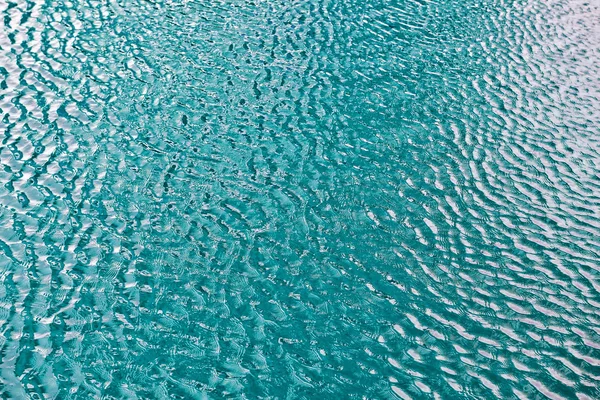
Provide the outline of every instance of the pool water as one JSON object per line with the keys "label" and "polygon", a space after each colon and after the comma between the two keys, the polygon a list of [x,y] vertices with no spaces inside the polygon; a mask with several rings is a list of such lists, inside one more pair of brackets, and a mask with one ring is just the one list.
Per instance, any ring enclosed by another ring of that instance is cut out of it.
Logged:
{"label": "pool water", "polygon": [[62,399],[114,398],[201,399],[598,399],[600,393],[600,2],[573,0],[70,0],[0,0],[0,389],[3,398]]}

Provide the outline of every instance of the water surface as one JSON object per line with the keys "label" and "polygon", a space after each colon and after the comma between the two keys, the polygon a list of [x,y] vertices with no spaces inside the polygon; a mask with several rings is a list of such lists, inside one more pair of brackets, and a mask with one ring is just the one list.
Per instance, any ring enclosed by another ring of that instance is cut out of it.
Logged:
{"label": "water surface", "polygon": [[600,365],[600,4],[595,1],[563,0],[274,0],[104,1],[0,0],[0,390],[4,398],[394,399],[599,398]]}

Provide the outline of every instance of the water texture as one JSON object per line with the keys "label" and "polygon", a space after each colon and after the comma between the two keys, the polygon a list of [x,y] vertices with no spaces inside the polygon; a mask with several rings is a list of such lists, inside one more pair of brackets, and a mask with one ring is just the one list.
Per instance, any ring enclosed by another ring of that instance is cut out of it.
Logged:
{"label": "water texture", "polygon": [[0,0],[0,391],[3,398],[316,399],[598,399],[600,395],[600,3],[594,0],[121,0]]}

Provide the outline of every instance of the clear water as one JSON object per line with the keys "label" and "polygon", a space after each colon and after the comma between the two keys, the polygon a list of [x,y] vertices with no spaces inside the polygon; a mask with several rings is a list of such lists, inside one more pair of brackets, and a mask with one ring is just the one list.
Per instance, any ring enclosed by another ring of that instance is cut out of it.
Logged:
{"label": "clear water", "polygon": [[4,398],[394,399],[600,398],[600,3],[594,0],[278,0],[100,1],[0,0],[0,330],[0,390]]}

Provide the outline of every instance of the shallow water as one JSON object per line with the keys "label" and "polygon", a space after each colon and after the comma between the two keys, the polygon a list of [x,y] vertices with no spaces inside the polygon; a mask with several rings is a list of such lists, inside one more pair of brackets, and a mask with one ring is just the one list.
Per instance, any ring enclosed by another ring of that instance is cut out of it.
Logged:
{"label": "shallow water", "polygon": [[538,398],[599,398],[600,380],[600,3],[593,1],[557,0],[165,1],[15,1],[0,1],[0,163],[0,347],[0,389],[4,398],[245,398],[249,399]]}

